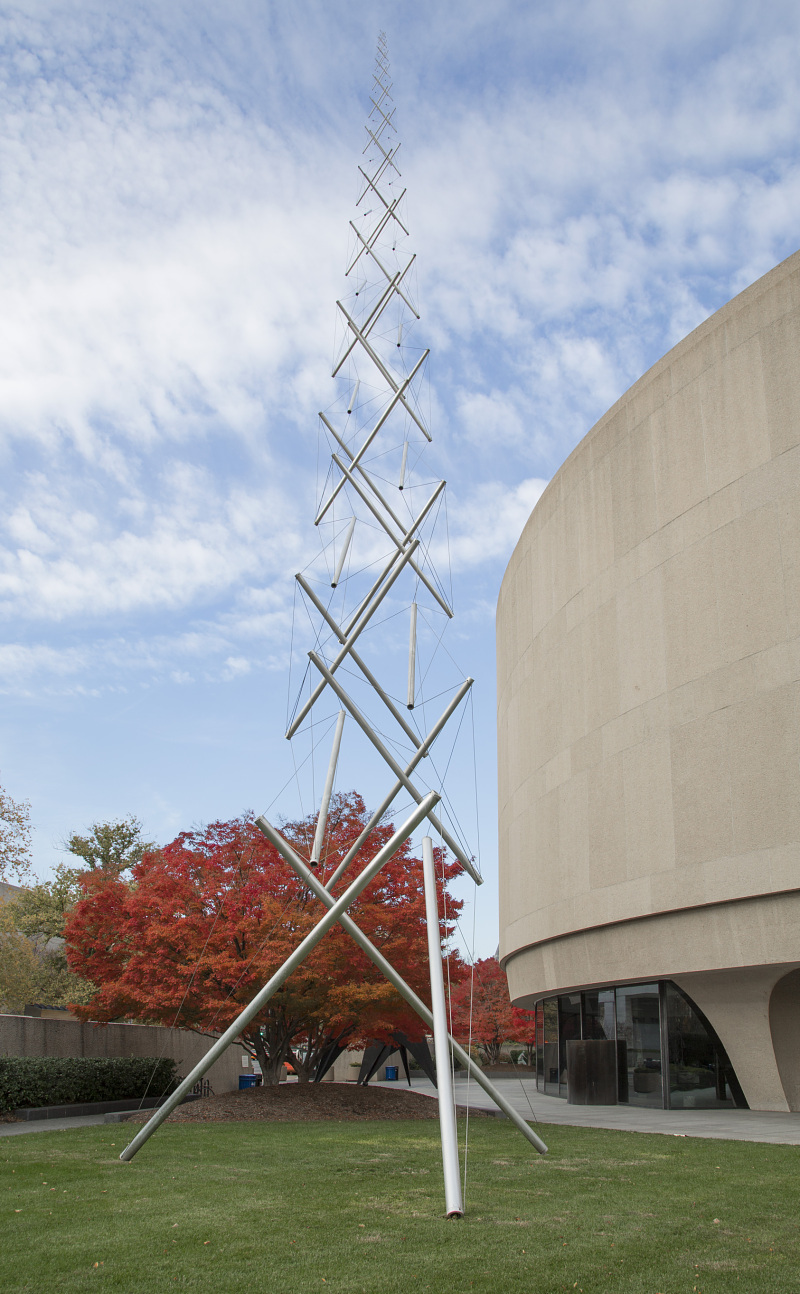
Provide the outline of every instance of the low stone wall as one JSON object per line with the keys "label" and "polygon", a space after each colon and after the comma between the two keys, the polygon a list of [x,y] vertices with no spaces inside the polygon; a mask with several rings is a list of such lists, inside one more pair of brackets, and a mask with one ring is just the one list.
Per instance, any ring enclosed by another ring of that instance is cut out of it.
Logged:
{"label": "low stone wall", "polygon": [[[29,1016],[0,1014],[0,1055],[35,1057],[41,1056],[70,1057],[164,1056],[176,1060],[179,1074],[184,1077],[211,1047],[215,1038],[184,1030],[137,1024],[86,1024],[69,1020],[56,1020]],[[251,1069],[243,1066],[242,1058],[247,1052],[238,1044],[233,1044],[205,1075],[215,1094],[237,1089],[239,1076]]]}

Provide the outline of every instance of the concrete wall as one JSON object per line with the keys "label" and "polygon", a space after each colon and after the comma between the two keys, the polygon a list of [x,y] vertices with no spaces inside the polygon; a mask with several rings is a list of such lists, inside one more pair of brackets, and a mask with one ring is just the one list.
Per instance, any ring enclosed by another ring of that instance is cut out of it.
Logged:
{"label": "concrete wall", "polygon": [[362,1049],[345,1050],[337,1059],[334,1064],[328,1072],[331,1077],[331,1081],[342,1082],[356,1082],[358,1077],[359,1069],[354,1066],[359,1065],[364,1054]]}
{"label": "concrete wall", "polygon": [[[551,482],[529,520],[504,577],[497,613],[501,953],[515,998],[530,1000],[556,988],[668,975],[712,973],[800,960],[800,935],[779,915],[800,893],[800,252],[734,299],[658,362],[591,430]],[[768,1108],[779,1108],[784,1090],[773,1055],[763,1094]],[[779,922],[781,951],[776,952],[766,920]],[[747,1095],[760,1104],[756,1078]]]}
{"label": "concrete wall", "polygon": [[[62,1057],[85,1056],[165,1056],[178,1061],[178,1073],[184,1077],[210,1048],[215,1039],[183,1030],[135,1024],[92,1025],[73,1021],[0,1014],[0,1054],[12,1056],[55,1056]],[[243,1067],[241,1058],[247,1053],[235,1043],[211,1068],[206,1075],[215,1093],[238,1089],[239,1074],[252,1071]]]}
{"label": "concrete wall", "polygon": [[769,1002],[769,1021],[780,1078],[789,1107],[794,1110],[800,1109],[800,969],[795,969],[778,980],[772,991]]}

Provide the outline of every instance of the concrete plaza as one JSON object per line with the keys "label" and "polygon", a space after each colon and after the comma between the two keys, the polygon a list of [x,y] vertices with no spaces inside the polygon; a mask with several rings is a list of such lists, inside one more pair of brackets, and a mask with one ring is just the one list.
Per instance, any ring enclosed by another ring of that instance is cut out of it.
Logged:
{"label": "concrete plaza", "polygon": [[[650,1109],[623,1104],[615,1106],[570,1106],[566,1100],[537,1092],[533,1077],[504,1077],[491,1080],[517,1112],[532,1123],[578,1126],[658,1134],[800,1145],[800,1112],[781,1113],[732,1109],[712,1110],[676,1110]],[[492,1101],[475,1082],[459,1076],[454,1083],[457,1103],[481,1109],[495,1109]],[[411,1079],[414,1090],[434,1095],[435,1089],[428,1079],[414,1074]],[[400,1084],[385,1083],[380,1086],[395,1087]]]}

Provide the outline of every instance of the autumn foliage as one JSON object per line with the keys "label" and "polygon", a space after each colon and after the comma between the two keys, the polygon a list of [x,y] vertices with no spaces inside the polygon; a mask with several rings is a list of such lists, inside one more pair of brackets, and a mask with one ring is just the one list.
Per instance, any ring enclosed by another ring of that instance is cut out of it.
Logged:
{"label": "autumn foliage", "polygon": [[[324,914],[323,905],[310,894],[256,827],[251,815],[181,834],[165,848],[148,852],[132,869],[132,882],[100,870],[82,875],[83,896],[73,910],[65,931],[70,968],[98,987],[95,996],[77,1013],[90,1020],[133,1019],[208,1032],[224,1030]],[[291,1060],[302,1079],[310,1077],[322,1052],[333,1042],[359,1044],[370,1038],[387,1038],[399,1028],[412,1038],[423,1036],[421,1023],[340,926],[335,926],[241,1035],[260,1061],[266,1082],[274,1082],[284,1061]],[[430,1002],[422,865],[405,844],[349,909],[354,920],[426,1002]],[[331,805],[325,872],[329,875],[364,828],[368,815],[359,795],[338,794]],[[332,893],[337,897],[393,832],[391,823],[376,828]],[[283,825],[283,833],[306,858],[315,824],[310,820]],[[439,857],[437,869],[446,887],[459,868]],[[457,954],[450,954],[451,977],[458,979],[463,972]],[[448,895],[447,910],[451,921],[459,914],[461,904]],[[441,923],[442,940],[449,938],[453,926]]]}
{"label": "autumn foliage", "polygon": [[534,1035],[534,1012],[523,1010],[512,1006],[505,972],[494,957],[475,961],[472,976],[468,974],[451,992],[451,1006],[454,1036],[465,1046],[470,1041],[481,1048],[487,1063],[494,1064],[498,1063],[502,1046],[506,1043],[516,1041],[524,1044],[530,1050]]}

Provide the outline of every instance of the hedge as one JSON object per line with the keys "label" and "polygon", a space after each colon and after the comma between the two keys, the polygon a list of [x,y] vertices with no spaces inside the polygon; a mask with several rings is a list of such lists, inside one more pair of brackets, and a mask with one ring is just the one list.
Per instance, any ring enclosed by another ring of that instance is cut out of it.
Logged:
{"label": "hedge", "polygon": [[15,1109],[52,1105],[141,1098],[145,1095],[159,1097],[174,1090],[179,1080],[175,1074],[176,1062],[172,1059],[148,1057],[76,1058],[0,1056],[0,1113]]}

